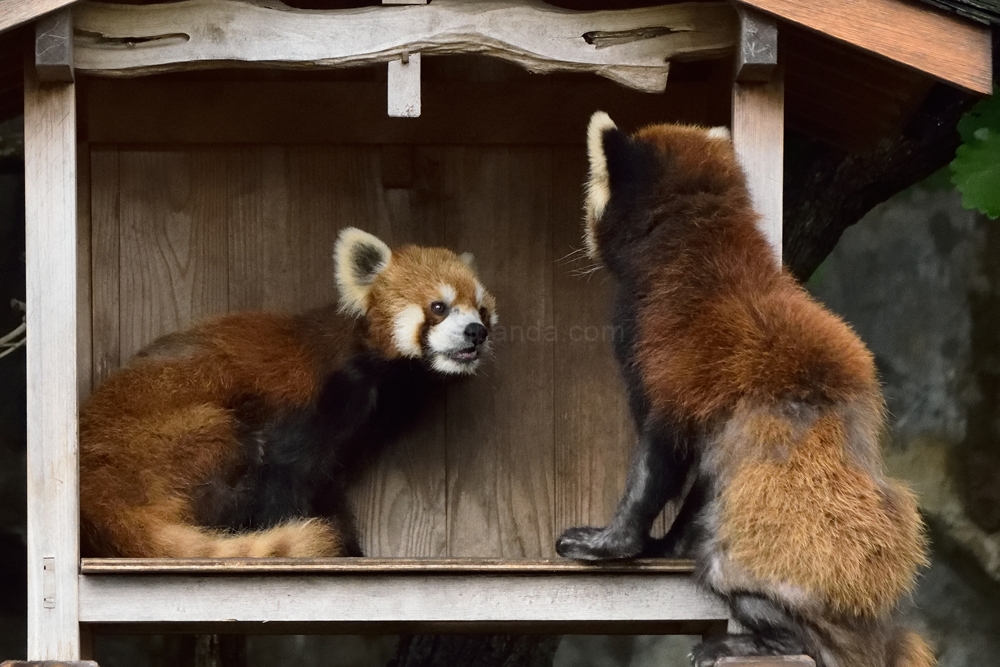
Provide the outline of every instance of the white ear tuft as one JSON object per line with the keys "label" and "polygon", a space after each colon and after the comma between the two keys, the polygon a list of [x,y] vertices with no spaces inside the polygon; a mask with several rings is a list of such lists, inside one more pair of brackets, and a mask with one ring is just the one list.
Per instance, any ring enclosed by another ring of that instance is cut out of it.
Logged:
{"label": "white ear tuft", "polygon": [[729,128],[724,126],[716,126],[718,127],[713,127],[707,130],[707,136],[713,139],[730,140],[731,138],[731,134]]}
{"label": "white ear tuft", "polygon": [[475,270],[475,258],[473,254],[469,252],[465,252],[459,255],[460,260],[469,268]]}
{"label": "white ear tuft", "polygon": [[587,144],[589,163],[589,175],[586,191],[585,209],[587,214],[587,221],[584,240],[590,257],[597,258],[597,248],[594,236],[594,227],[602,215],[610,199],[610,182],[604,144],[605,132],[618,129],[606,112],[598,111],[591,116],[587,132]]}
{"label": "white ear tuft", "polygon": [[350,227],[344,229],[339,233],[334,252],[336,280],[340,297],[340,311],[355,316],[363,316],[367,311],[368,307],[367,296],[377,276],[390,264],[391,252],[388,246],[375,236],[356,228]]}
{"label": "white ear tuft", "polygon": [[588,125],[587,136],[587,143],[590,171],[587,192],[587,211],[595,219],[600,217],[610,198],[610,185],[606,157],[604,147],[604,133],[617,127],[606,112],[598,111],[593,114]]}

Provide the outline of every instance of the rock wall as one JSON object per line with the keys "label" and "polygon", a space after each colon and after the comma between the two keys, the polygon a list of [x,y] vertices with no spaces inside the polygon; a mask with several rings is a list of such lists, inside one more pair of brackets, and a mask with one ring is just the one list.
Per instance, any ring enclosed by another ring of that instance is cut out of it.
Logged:
{"label": "rock wall", "polygon": [[939,650],[941,667],[1000,664],[1000,428],[1000,223],[961,208],[958,194],[928,183],[910,189],[874,210],[848,232],[808,284],[814,295],[852,324],[873,351],[882,377],[891,420],[885,448],[889,473],[908,481],[919,495],[934,543],[933,564],[923,575],[907,615],[925,631]]}

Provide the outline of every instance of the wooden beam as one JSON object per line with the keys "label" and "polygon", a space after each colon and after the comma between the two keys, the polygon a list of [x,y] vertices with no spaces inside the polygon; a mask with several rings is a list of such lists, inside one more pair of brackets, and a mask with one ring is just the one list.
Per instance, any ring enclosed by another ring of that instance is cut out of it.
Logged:
{"label": "wooden beam", "polygon": [[91,661],[18,661],[13,660],[0,663],[0,667],[98,667],[98,663]]}
{"label": "wooden beam", "polygon": [[[411,54],[405,51],[398,60],[388,62],[387,92],[388,102],[388,116],[393,117],[419,117],[421,112],[421,66],[419,53]],[[427,0],[382,0],[382,5],[420,5],[427,4]]]}
{"label": "wooden beam", "polygon": [[756,81],[765,82],[771,79],[777,63],[777,22],[772,18],[747,7],[737,6],[740,28],[736,51],[735,66],[735,80],[742,82]]}
{"label": "wooden beam", "polygon": [[[758,224],[781,262],[782,208],[784,169],[785,105],[784,73],[781,68],[769,65],[769,76],[761,80],[764,70],[751,68],[747,73],[748,80],[737,79],[733,84],[733,144],[747,179],[755,209],[760,216]],[[776,60],[778,30],[773,21],[751,10],[740,11],[741,33],[747,41],[774,45],[774,50],[762,48],[767,55],[757,61]],[[752,52],[757,50],[752,46],[739,49]]]}
{"label": "wooden beam", "polygon": [[825,34],[891,60],[925,72],[942,81],[973,92],[988,95],[992,92],[991,28],[917,4],[895,0],[825,0],[821,2],[803,2],[799,0],[740,0],[746,5],[780,18]]}
{"label": "wooden beam", "polygon": [[48,13],[74,4],[78,0],[3,0],[0,15],[0,33],[9,29],[36,19]]}
{"label": "wooden beam", "polygon": [[281,624],[349,626],[353,632],[367,625],[398,631],[423,624],[460,629],[471,624],[480,629],[511,624],[530,624],[543,633],[546,626],[587,625],[591,627],[636,624],[648,632],[677,623],[702,624],[704,628],[727,623],[728,611],[722,601],[704,589],[687,574],[569,573],[512,573],[410,573],[298,575],[178,574],[80,575],[81,622],[96,624],[166,623],[171,624],[214,623],[213,631],[242,624],[265,623],[272,627]]}
{"label": "wooden beam", "polygon": [[27,452],[28,658],[32,660],[79,660],[80,654],[78,587],[79,535],[77,334],[76,119],[75,89],[73,84],[40,84],[34,66],[25,67],[24,133],[25,137],[27,345]]}
{"label": "wooden beam", "polygon": [[688,3],[624,10],[578,12],[556,9],[537,0],[492,0],[472,3],[461,0],[436,0],[432,4],[305,12],[234,0],[188,0],[176,3],[143,6],[82,3],[74,13],[77,29],[75,63],[77,70],[101,75],[128,75],[230,65],[265,65],[275,67],[317,68],[379,63],[400,59],[403,53],[444,54],[473,53],[511,60],[538,74],[559,71],[595,73],[641,91],[664,91],[671,58],[715,58],[730,52],[735,43],[736,13],[726,3]]}
{"label": "wooden beam", "polygon": [[72,15],[70,9],[63,9],[43,17],[36,22],[35,55],[35,65],[40,83],[56,82],[70,82],[74,81],[73,64],[73,30]]}

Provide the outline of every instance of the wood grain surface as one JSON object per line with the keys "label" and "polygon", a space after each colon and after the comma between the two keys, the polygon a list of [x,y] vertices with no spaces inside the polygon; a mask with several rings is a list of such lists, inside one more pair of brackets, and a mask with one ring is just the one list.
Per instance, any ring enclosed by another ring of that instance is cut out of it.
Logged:
{"label": "wood grain surface", "polygon": [[76,2],[78,0],[3,0],[3,10],[0,14],[0,32],[4,31]]}
{"label": "wood grain surface", "polygon": [[[438,0],[428,5],[400,7],[366,7],[328,11],[304,11],[235,0],[186,0],[182,2],[142,6],[83,2],[74,13],[77,31],[75,65],[78,70],[107,75],[133,75],[231,65],[318,69],[398,61],[404,52],[440,55],[476,53],[512,61],[535,73],[570,72],[599,74],[626,86],[650,92],[661,92],[665,87],[671,59],[719,58],[732,50],[736,31],[735,13],[726,3],[685,3],[620,10],[573,12],[530,0],[487,0],[472,4],[458,0]],[[141,49],[127,48],[139,42]]]}
{"label": "wood grain surface", "polygon": [[940,80],[971,91],[988,95],[992,90],[991,40],[989,27],[915,3],[892,0],[826,0],[822,2],[801,2],[797,0],[741,0],[742,3],[894,61],[928,73]]}
{"label": "wood grain surface", "polygon": [[76,90],[72,84],[40,85],[33,67],[25,67],[25,198],[26,316],[28,332],[26,348],[27,434],[27,557],[28,561],[27,656],[32,659],[78,659],[80,654],[78,619],[78,582],[76,573],[79,556],[78,410],[79,400],[77,264],[77,179]]}

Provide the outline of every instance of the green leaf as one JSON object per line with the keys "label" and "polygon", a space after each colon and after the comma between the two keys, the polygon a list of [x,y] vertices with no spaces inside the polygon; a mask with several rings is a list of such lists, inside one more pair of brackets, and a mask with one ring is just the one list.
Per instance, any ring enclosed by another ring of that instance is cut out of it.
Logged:
{"label": "green leaf", "polygon": [[955,159],[951,162],[952,182],[961,193],[963,206],[968,209],[977,209],[993,219],[1000,217],[1000,95],[995,87],[993,96],[979,103],[960,120],[958,128],[963,143],[957,149]]}
{"label": "green leaf", "polygon": [[994,132],[1000,133],[1000,87],[995,86],[993,95],[980,102],[965,114],[959,122],[957,127],[963,143],[969,143],[975,139],[975,133],[982,128],[986,128]]}

